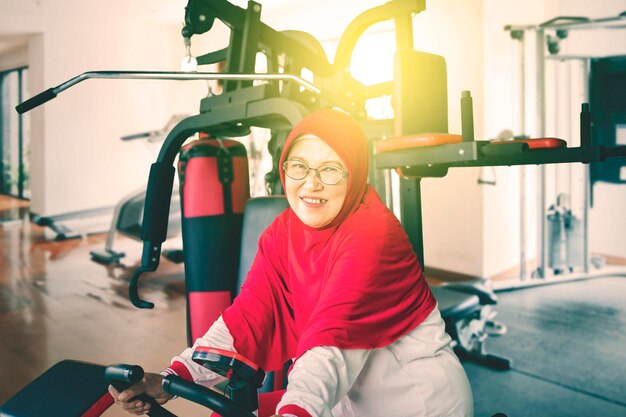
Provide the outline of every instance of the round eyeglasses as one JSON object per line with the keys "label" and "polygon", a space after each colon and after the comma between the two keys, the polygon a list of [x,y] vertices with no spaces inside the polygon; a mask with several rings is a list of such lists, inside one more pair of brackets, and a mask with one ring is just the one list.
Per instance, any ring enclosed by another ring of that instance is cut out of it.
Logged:
{"label": "round eyeglasses", "polygon": [[326,185],[337,185],[344,177],[348,175],[348,171],[333,165],[325,165],[315,168],[309,167],[306,163],[299,161],[288,160],[283,163],[282,167],[288,177],[294,180],[302,180],[308,175],[311,170],[315,171],[316,175],[320,182]]}

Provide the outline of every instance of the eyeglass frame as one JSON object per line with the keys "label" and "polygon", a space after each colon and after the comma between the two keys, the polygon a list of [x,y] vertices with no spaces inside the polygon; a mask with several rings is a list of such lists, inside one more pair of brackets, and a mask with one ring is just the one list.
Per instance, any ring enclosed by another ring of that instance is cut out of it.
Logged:
{"label": "eyeglass frame", "polygon": [[[322,165],[315,168],[311,167],[306,163],[302,161],[296,160],[285,160],[282,165],[282,169],[287,177],[293,180],[298,181],[305,179],[309,174],[311,170],[315,171],[316,178],[323,184],[328,185],[336,185],[340,183],[343,179],[349,175],[349,171],[337,166],[333,165]],[[319,168],[329,167],[336,168],[340,170],[342,174],[338,181],[334,183],[328,183],[322,180],[319,170]],[[290,162],[296,162],[305,165],[307,168],[304,175],[300,178],[296,178],[292,177],[287,174],[287,164]]]}

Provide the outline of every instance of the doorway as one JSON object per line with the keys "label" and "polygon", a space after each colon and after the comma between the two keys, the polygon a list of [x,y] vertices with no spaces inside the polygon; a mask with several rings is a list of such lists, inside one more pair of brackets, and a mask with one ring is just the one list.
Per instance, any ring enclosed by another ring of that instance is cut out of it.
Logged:
{"label": "doorway", "polygon": [[15,106],[24,100],[26,89],[27,67],[21,67],[0,72],[0,133],[1,137],[0,144],[0,194],[27,200],[31,197],[30,182],[30,167],[29,163],[30,147],[30,134],[27,114],[18,114],[15,110]]}

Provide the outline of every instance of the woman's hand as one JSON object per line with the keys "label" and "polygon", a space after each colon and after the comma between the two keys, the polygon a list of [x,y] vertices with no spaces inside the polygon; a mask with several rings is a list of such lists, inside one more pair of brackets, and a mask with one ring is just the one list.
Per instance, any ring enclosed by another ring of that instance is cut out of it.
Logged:
{"label": "woman's hand", "polygon": [[150,404],[140,400],[132,400],[137,396],[144,393],[155,399],[158,404],[163,404],[170,400],[173,396],[165,391],[162,386],[163,375],[151,373],[146,373],[140,382],[131,386],[122,392],[118,392],[113,386],[109,386],[109,392],[113,397],[116,403],[120,405],[124,410],[132,414],[139,415],[147,413],[150,409]]}

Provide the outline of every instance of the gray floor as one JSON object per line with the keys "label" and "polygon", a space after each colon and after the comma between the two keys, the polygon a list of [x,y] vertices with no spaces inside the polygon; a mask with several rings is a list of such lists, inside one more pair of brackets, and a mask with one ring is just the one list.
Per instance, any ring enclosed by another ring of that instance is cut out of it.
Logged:
{"label": "gray floor", "polygon": [[476,417],[482,417],[501,412],[510,417],[533,416],[626,416],[626,277],[609,277],[499,293],[498,318],[508,326],[508,335],[488,340],[488,351],[512,359],[513,367],[508,371],[495,371],[468,362],[464,363],[474,391]]}

